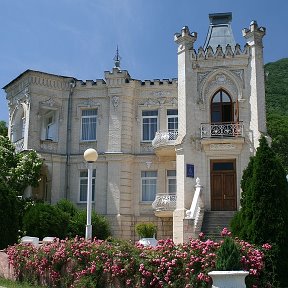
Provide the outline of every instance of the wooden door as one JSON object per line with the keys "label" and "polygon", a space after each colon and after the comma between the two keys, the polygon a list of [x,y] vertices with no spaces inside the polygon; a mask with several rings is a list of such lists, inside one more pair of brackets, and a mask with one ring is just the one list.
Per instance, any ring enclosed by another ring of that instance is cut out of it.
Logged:
{"label": "wooden door", "polygon": [[218,211],[235,211],[237,207],[236,184],[236,175],[235,160],[211,160],[211,204],[211,210]]}

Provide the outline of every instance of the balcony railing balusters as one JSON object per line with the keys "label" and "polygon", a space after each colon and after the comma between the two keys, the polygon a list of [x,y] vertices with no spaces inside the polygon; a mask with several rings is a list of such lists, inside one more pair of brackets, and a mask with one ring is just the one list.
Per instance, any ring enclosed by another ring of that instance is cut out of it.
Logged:
{"label": "balcony railing balusters", "polygon": [[156,211],[174,211],[176,208],[176,202],[177,196],[174,194],[164,194],[160,193],[158,194],[157,194],[155,199],[153,203],[152,204],[153,209]]}
{"label": "balcony railing balusters", "polygon": [[157,131],[153,140],[152,143],[153,148],[156,148],[162,146],[170,145],[174,145],[174,143],[178,136],[178,131]]}
{"label": "balcony railing balusters", "polygon": [[239,122],[235,123],[202,123],[200,128],[201,132],[201,138],[222,137],[243,137],[244,135],[244,129],[243,122]]}

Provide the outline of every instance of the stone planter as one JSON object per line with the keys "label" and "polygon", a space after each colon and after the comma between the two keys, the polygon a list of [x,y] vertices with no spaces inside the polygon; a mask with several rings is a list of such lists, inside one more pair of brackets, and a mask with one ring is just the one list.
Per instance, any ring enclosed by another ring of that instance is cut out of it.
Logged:
{"label": "stone planter", "polygon": [[139,243],[143,245],[144,246],[150,246],[154,247],[157,246],[158,242],[155,238],[141,238],[139,241]]}
{"label": "stone planter", "polygon": [[212,278],[213,282],[212,288],[244,288],[246,287],[245,280],[246,276],[250,273],[246,271],[213,271],[208,273],[208,275]]}

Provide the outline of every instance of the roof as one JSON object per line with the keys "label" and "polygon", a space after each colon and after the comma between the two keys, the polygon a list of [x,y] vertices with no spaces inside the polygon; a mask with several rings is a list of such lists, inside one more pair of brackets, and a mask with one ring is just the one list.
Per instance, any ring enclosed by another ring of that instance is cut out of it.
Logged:
{"label": "roof", "polygon": [[44,72],[33,70],[28,69],[26,70],[20,74],[14,79],[7,84],[3,87],[1,88],[5,90],[7,88],[22,77],[27,74],[31,72],[40,73],[40,74],[44,74],[52,76],[60,77],[68,79],[72,79],[71,78],[76,80],[78,80],[73,77],[58,75]]}
{"label": "roof", "polygon": [[226,46],[229,44],[234,51],[234,49],[236,44],[231,26],[232,17],[232,13],[230,12],[226,12],[228,13],[219,13],[209,14],[210,23],[206,39],[204,46],[204,50],[205,50],[210,46],[212,47],[214,52],[215,52],[218,45],[220,45],[224,51],[226,50]]}

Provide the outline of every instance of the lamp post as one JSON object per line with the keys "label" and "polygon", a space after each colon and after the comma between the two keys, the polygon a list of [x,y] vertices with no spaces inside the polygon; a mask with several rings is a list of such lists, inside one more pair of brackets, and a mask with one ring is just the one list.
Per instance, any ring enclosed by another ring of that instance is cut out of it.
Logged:
{"label": "lamp post", "polygon": [[85,234],[85,240],[92,239],[92,229],[91,220],[92,200],[92,181],[93,167],[93,163],[97,160],[98,156],[98,154],[96,150],[92,148],[88,148],[84,153],[84,158],[87,163],[88,173],[88,179],[87,198],[87,218]]}

